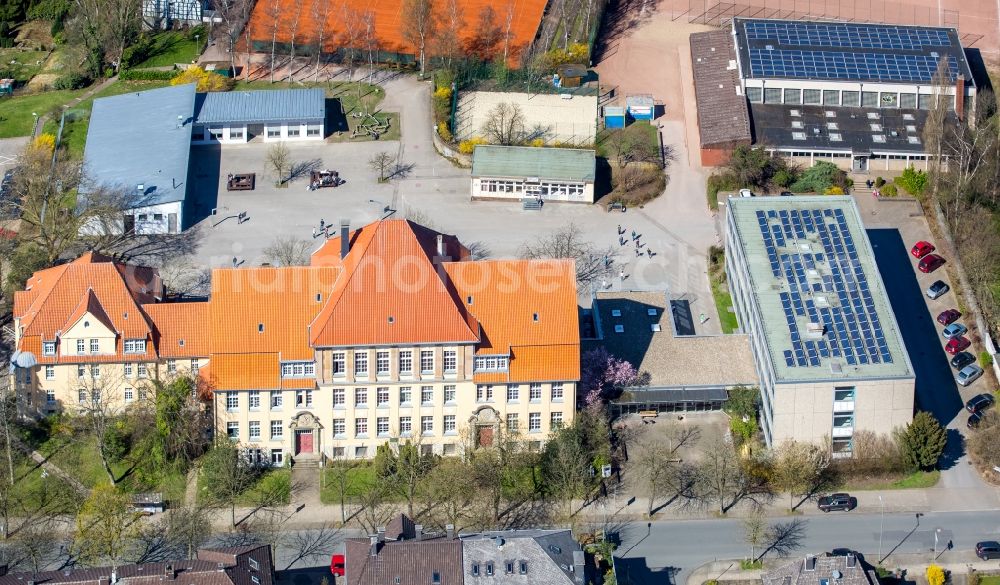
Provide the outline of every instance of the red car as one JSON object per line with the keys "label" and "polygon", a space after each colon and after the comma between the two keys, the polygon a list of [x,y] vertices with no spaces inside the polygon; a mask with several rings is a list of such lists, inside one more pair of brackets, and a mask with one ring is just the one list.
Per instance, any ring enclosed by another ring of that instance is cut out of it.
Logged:
{"label": "red car", "polygon": [[961,317],[961,313],[956,309],[949,309],[940,313],[936,318],[937,322],[944,326],[949,325],[957,320]]}
{"label": "red car", "polygon": [[922,258],[918,264],[918,269],[924,273],[931,273],[945,263],[945,259],[936,254],[928,254]]}
{"label": "red car", "polygon": [[333,554],[331,557],[331,563],[330,567],[331,573],[335,576],[343,577],[345,574],[345,556],[341,554]]}
{"label": "red car", "polygon": [[928,242],[924,241],[919,241],[911,248],[911,253],[914,257],[918,259],[922,258],[935,250],[934,246]]}
{"label": "red car", "polygon": [[963,336],[959,336],[949,340],[945,347],[946,352],[953,355],[958,353],[968,348],[971,344],[970,340]]}

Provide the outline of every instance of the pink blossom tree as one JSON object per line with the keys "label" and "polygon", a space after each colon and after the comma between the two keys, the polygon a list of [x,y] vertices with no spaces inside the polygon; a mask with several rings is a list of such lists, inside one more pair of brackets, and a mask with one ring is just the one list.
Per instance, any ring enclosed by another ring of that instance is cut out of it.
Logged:
{"label": "pink blossom tree", "polygon": [[633,364],[626,360],[616,358],[602,346],[584,353],[581,360],[581,376],[580,387],[585,396],[584,400],[587,406],[599,405],[617,396],[623,388],[641,384],[642,377]]}

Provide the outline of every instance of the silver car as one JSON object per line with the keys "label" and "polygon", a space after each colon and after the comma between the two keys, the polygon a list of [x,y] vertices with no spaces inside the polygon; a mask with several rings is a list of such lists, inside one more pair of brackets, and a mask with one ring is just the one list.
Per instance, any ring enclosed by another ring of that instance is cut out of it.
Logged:
{"label": "silver car", "polygon": [[952,323],[943,329],[942,334],[944,338],[949,339],[961,336],[967,333],[967,327],[960,323]]}
{"label": "silver car", "polygon": [[932,300],[936,299],[940,297],[949,291],[949,286],[941,280],[938,280],[931,285],[925,292],[926,296]]}
{"label": "silver car", "polygon": [[956,381],[962,386],[968,386],[980,377],[983,373],[983,369],[977,365],[971,364],[961,369],[956,377]]}

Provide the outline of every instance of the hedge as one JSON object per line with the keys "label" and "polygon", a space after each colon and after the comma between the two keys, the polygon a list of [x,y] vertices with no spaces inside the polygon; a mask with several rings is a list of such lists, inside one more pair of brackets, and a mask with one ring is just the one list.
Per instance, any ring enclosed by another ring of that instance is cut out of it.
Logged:
{"label": "hedge", "polygon": [[152,81],[168,81],[176,77],[177,72],[173,70],[145,69],[129,69],[119,72],[119,80]]}

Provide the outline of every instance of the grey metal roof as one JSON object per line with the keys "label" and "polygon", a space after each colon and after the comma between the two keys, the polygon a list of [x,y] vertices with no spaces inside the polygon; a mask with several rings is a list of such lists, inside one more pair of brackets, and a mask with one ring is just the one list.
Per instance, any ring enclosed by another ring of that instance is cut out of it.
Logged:
{"label": "grey metal roof", "polygon": [[187,176],[192,128],[191,117],[194,110],[195,84],[188,84],[96,99],[93,105],[84,154],[84,165],[88,182],[80,192],[85,192],[99,185],[113,185],[130,188],[142,184],[146,195],[140,203],[144,206],[184,200],[187,189]]}
{"label": "grey metal roof", "polygon": [[250,122],[257,123],[320,120],[325,118],[325,92],[321,89],[291,89],[198,93],[195,109],[195,122],[203,124],[245,123]]}
{"label": "grey metal roof", "polygon": [[596,156],[594,150],[557,148],[480,145],[475,148],[473,158],[472,177],[518,178],[535,177],[546,179],[591,182],[595,180]]}

